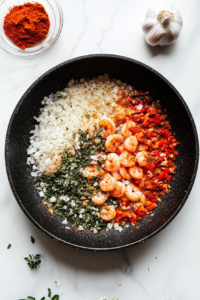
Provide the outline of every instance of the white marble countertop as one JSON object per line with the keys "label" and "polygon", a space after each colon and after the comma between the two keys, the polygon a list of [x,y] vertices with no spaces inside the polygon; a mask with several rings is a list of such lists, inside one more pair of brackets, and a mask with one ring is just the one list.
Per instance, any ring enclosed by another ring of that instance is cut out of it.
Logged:
{"label": "white marble countertop", "polygon": [[[155,2],[148,0],[137,1],[126,0],[60,0],[64,11],[64,28],[58,41],[49,51],[34,59],[22,59],[14,57],[0,50],[0,99],[1,103],[0,118],[0,183],[1,187],[0,202],[1,206],[0,213],[0,264],[1,268],[0,277],[1,287],[0,298],[5,300],[24,299],[28,296],[33,296],[38,300],[47,295],[47,288],[51,288],[53,293],[59,294],[61,300],[96,300],[105,295],[107,300],[115,298],[122,300],[132,299],[141,300],[192,300],[200,299],[200,290],[198,285],[200,273],[200,265],[199,252],[200,248],[199,185],[199,172],[189,199],[179,214],[169,226],[153,238],[142,244],[119,252],[101,253],[86,252],[69,248],[43,235],[27,218],[23,213],[16,202],[9,186],[5,170],[4,153],[4,143],[7,126],[13,109],[26,89],[44,72],[54,66],[68,59],[82,55],[94,53],[105,53],[118,54],[133,58],[149,65],[165,76],[179,91],[186,101],[194,117],[198,129],[200,129],[200,105],[198,104],[200,92],[199,75],[200,60],[199,17],[200,4],[199,0],[172,0],[173,4],[182,12],[184,23],[183,29],[179,39],[173,46],[152,48],[145,43],[141,29],[141,25],[146,9]],[[41,267],[37,270],[31,271],[22,258],[32,253],[42,253]],[[32,245],[30,241],[30,235],[37,241]],[[12,244],[11,250],[7,250],[8,243]],[[60,286],[55,286],[55,281],[60,281]]]}

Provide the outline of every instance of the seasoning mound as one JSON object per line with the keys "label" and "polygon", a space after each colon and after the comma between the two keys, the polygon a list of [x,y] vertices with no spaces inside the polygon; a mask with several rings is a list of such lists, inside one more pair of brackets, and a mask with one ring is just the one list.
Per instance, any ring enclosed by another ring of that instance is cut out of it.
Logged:
{"label": "seasoning mound", "polygon": [[4,21],[4,26],[3,24],[4,31],[7,37],[10,38],[13,43],[21,49],[23,50],[27,48],[35,45],[42,42],[46,37],[50,28],[50,24],[49,17],[45,9],[41,4],[37,3],[26,3],[22,5],[15,6],[9,9],[9,13],[5,16]]}

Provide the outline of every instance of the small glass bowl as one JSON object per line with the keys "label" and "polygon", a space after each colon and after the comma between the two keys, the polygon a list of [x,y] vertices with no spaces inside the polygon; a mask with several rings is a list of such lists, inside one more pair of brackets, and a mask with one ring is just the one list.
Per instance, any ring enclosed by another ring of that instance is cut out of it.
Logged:
{"label": "small glass bowl", "polygon": [[[3,0],[0,3],[0,47],[7,52],[12,54],[16,56],[27,58],[36,56],[50,49],[57,40],[62,30],[63,24],[63,13],[62,8],[58,0],[38,0],[32,1],[26,0],[28,1],[20,0],[19,1],[13,0]],[[35,3],[37,2],[43,5],[49,17],[50,22],[50,26],[48,34],[46,39],[32,47],[23,50],[16,46],[5,34],[3,27],[4,19],[5,15],[9,12],[9,8],[14,6],[21,5],[28,2]]]}

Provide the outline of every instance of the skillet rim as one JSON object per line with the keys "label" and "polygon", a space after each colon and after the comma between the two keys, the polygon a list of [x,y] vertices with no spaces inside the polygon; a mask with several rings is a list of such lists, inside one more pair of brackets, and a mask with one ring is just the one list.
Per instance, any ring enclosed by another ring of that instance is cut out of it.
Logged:
{"label": "skillet rim", "polygon": [[[57,241],[65,245],[79,249],[91,251],[109,251],[118,250],[137,245],[149,239],[157,234],[165,228],[177,215],[181,210],[188,198],[194,184],[198,168],[199,158],[199,142],[198,135],[195,123],[192,115],[188,106],[185,101],[181,95],[176,89],[165,77],[155,70],[147,65],[139,61],[126,57],[120,55],[106,54],[94,54],[90,55],[86,55],[77,57],[66,61],[57,65],[46,72],[35,81],[26,91],[18,102],[11,116],[8,126],[6,134],[5,147],[5,164],[8,180],[13,193],[15,198],[19,205],[22,210],[32,223],[45,234]],[[194,170],[189,186],[185,195],[181,203],[177,209],[171,217],[158,229],[149,235],[135,242],[126,245],[114,247],[104,248],[92,248],[74,244],[63,240],[58,238],[47,230],[40,226],[40,225],[28,212],[21,201],[15,189],[15,185],[12,179],[10,170],[9,161],[9,137],[13,121],[16,113],[19,109],[24,100],[28,94],[43,78],[66,64],[70,64],[76,61],[92,58],[98,58],[100,57],[113,58],[123,60],[137,64],[153,73],[166,83],[173,91],[176,94],[183,105],[189,117],[192,127],[195,140],[195,149],[196,153],[195,158]]]}

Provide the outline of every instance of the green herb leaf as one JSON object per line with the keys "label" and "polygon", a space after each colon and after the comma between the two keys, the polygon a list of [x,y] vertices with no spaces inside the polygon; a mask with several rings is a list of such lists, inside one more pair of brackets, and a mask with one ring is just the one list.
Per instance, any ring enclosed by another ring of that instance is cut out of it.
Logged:
{"label": "green herb leaf", "polygon": [[90,116],[88,113],[86,116],[89,120]]}
{"label": "green herb leaf", "polygon": [[10,243],[7,247],[7,249],[10,249],[11,248],[11,244]]}
{"label": "green herb leaf", "polygon": [[31,240],[32,244],[35,243],[35,239],[31,236]]}
{"label": "green herb leaf", "polygon": [[30,300],[34,300],[36,299],[30,296],[28,296],[27,299]]}
{"label": "green herb leaf", "polygon": [[51,289],[48,288],[48,297],[51,297]]}
{"label": "green herb leaf", "polygon": [[29,258],[27,257],[24,258],[24,260],[28,261],[28,265],[30,268],[31,269],[35,269],[39,266],[41,262],[40,257],[42,255],[38,254],[37,255],[33,256],[35,255],[29,255]]}
{"label": "green herb leaf", "polygon": [[59,296],[58,295],[54,295],[52,299],[53,300],[59,300]]}
{"label": "green herb leaf", "polygon": [[41,300],[45,300],[45,297],[44,297],[42,298],[41,299]]}

